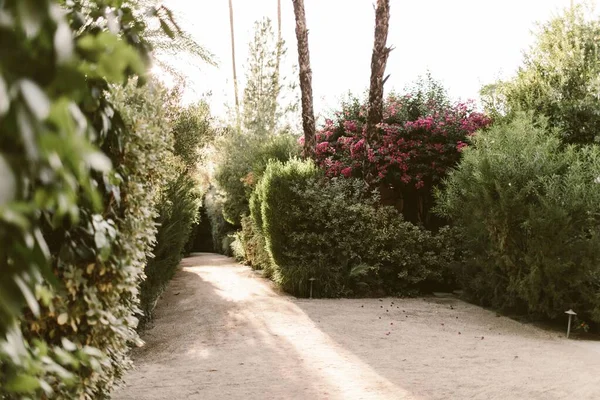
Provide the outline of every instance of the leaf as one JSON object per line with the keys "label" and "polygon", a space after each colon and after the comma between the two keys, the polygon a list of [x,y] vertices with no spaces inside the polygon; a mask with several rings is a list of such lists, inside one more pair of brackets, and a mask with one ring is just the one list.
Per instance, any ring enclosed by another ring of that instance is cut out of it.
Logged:
{"label": "leaf", "polygon": [[57,58],[57,63],[62,64],[71,59],[73,54],[74,44],[71,30],[67,23],[60,23],[57,28],[54,37],[54,43],[55,51]]}
{"label": "leaf", "polygon": [[40,122],[46,119],[50,113],[51,105],[50,101],[42,89],[34,82],[28,79],[24,79],[19,82],[21,92],[26,103],[31,112]]}
{"label": "leaf", "polygon": [[8,392],[21,393],[34,393],[40,386],[38,378],[34,376],[21,374],[13,378],[8,380],[5,387]]}
{"label": "leaf", "polygon": [[61,341],[61,343],[64,349],[71,352],[77,350],[77,345],[66,338],[62,338]]}
{"label": "leaf", "polygon": [[29,308],[34,315],[34,316],[39,317],[40,311],[39,305],[31,289],[20,276],[14,276],[14,282],[19,288]]}
{"label": "leaf", "polygon": [[93,152],[88,154],[85,159],[86,162],[91,169],[102,172],[109,172],[111,169],[111,162],[109,158],[103,153],[98,151]]}
{"label": "leaf", "polygon": [[67,313],[63,313],[59,315],[57,319],[57,323],[60,325],[63,325],[67,323],[68,319],[68,315]]}
{"label": "leaf", "polygon": [[352,277],[360,276],[366,274],[371,268],[369,265],[362,263],[358,265],[351,268],[350,275]]}
{"label": "leaf", "polygon": [[10,107],[10,101],[7,89],[6,83],[3,78],[1,74],[0,76],[0,117],[4,116],[8,111]]}
{"label": "leaf", "polygon": [[31,0],[19,0],[17,3],[17,10],[21,25],[26,35],[30,38],[37,36],[41,28],[42,22],[42,16],[40,12],[40,8],[37,3],[37,1]]}
{"label": "leaf", "polygon": [[0,153],[0,206],[4,205],[10,202],[15,198],[16,194],[16,180],[13,172],[10,166],[3,155]]}
{"label": "leaf", "polygon": [[27,157],[31,160],[37,160],[39,156],[37,144],[35,138],[35,132],[34,125],[29,114],[21,105],[17,109],[17,123],[19,128],[19,132],[24,146]]}
{"label": "leaf", "polygon": [[98,249],[102,250],[106,247],[108,247],[109,243],[108,239],[105,233],[102,231],[97,230],[94,235],[94,239],[95,245]]}
{"label": "leaf", "polygon": [[161,28],[163,31],[169,38],[174,39],[175,35],[175,34],[173,31],[165,21],[161,18],[159,19]]}

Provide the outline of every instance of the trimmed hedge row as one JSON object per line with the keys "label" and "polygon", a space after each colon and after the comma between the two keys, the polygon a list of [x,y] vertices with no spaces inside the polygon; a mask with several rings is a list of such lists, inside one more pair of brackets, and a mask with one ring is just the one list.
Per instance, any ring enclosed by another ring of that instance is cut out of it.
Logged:
{"label": "trimmed hedge row", "polygon": [[274,271],[273,278],[286,291],[298,296],[309,296],[310,280],[314,278],[314,296],[333,297],[355,294],[379,293],[405,295],[417,292],[419,285],[427,280],[439,280],[445,267],[454,256],[454,252],[439,241],[437,236],[403,220],[401,214],[391,207],[379,206],[377,194],[369,193],[361,181],[341,178],[327,179],[319,168],[309,161],[292,160],[286,163],[270,162],[251,203],[252,218],[266,239],[266,248],[271,258]]}

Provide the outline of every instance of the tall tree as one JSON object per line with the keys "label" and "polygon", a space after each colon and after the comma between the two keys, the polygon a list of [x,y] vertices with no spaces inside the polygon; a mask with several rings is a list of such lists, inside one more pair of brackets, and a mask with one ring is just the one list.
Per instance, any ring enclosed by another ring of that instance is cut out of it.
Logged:
{"label": "tall tree", "polygon": [[261,136],[275,133],[278,116],[278,97],[281,88],[278,70],[282,47],[282,42],[277,43],[270,18],[265,18],[261,21],[255,22],[255,32],[253,41],[249,44],[249,54],[243,100],[243,128],[249,132]]}
{"label": "tall tree", "polygon": [[281,48],[283,40],[282,38],[281,11],[281,0],[277,0],[277,12],[278,42],[277,55],[276,68],[276,72],[278,76],[280,75],[280,71],[282,52],[282,48]]}
{"label": "tall tree", "polygon": [[310,66],[310,62],[308,40],[308,32],[306,26],[306,20],[304,4],[304,0],[292,0],[294,9],[296,24],[296,33],[298,49],[299,73],[301,94],[302,116],[305,144],[304,142],[304,153],[306,157],[313,157],[316,145],[315,130],[315,123],[313,105],[312,82],[312,72]]}
{"label": "tall tree", "polygon": [[234,20],[233,13],[233,7],[232,0],[229,0],[230,27],[231,37],[232,59],[233,76],[234,90],[236,110],[237,129],[240,125],[240,112],[238,92],[238,86],[236,65],[235,50]]}
{"label": "tall tree", "polygon": [[392,48],[386,46],[389,27],[390,11],[390,7],[389,0],[378,0],[377,2],[373,51],[371,65],[371,73],[367,122],[367,135],[370,139],[375,136],[377,131],[376,126],[383,120],[383,87],[386,79],[383,78],[389,54]]}
{"label": "tall tree", "polygon": [[587,9],[581,5],[576,5],[541,26],[537,36],[537,40],[525,57],[524,63],[513,80],[505,83],[502,89],[505,96],[506,108],[509,112],[521,110],[531,110],[538,116],[546,118],[551,126],[558,129],[565,143],[581,144],[600,143],[600,99],[598,95],[600,88],[600,19],[588,17],[593,15],[593,9]]}

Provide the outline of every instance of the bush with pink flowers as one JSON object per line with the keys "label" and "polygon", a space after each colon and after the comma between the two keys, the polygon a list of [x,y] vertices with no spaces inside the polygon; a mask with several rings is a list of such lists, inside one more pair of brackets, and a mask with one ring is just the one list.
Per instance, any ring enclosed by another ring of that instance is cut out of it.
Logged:
{"label": "bush with pink flowers", "polygon": [[384,120],[378,127],[378,135],[368,139],[366,132],[366,106],[355,99],[343,103],[341,112],[337,112],[333,119],[327,119],[324,126],[317,134],[316,161],[330,177],[339,176],[361,178],[371,186],[379,188],[384,203],[395,206],[402,211],[407,220],[428,226],[432,223],[428,210],[432,205],[432,190],[460,160],[461,151],[469,142],[469,137],[479,130],[487,127],[491,122],[490,118],[475,110],[472,102],[452,104],[441,87],[430,79],[420,83],[406,94],[388,96],[384,106]]}

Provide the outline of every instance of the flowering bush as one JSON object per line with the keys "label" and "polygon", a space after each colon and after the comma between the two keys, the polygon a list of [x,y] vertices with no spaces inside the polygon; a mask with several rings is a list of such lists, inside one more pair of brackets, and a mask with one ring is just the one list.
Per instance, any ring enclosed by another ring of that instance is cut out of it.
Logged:
{"label": "flowering bush", "polygon": [[[384,120],[379,126],[379,135],[370,139],[366,137],[366,106],[359,103],[356,99],[344,104],[334,118],[326,120],[324,127],[317,133],[316,160],[329,177],[341,176],[361,178],[371,185],[392,190],[392,200],[405,199],[411,196],[421,197],[421,210],[423,197],[430,198],[431,190],[460,159],[460,153],[467,144],[471,135],[490,124],[491,120],[483,114],[475,111],[472,102],[450,104],[444,92],[435,84],[430,81],[410,94],[389,96],[384,105]],[[423,222],[423,209],[420,213],[404,210],[408,220]],[[399,204],[402,209],[405,204]]]}

